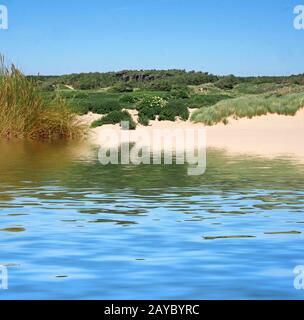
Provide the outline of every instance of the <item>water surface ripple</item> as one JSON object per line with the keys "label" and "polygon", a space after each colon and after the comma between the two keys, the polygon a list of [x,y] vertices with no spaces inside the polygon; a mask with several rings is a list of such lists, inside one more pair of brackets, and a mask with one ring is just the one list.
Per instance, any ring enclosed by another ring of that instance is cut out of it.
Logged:
{"label": "water surface ripple", "polygon": [[2,156],[0,162],[0,264],[7,266],[9,271],[9,290],[0,290],[0,299],[234,299],[303,299],[304,292],[295,290],[293,286],[295,265],[304,265],[304,193],[303,189],[304,165],[291,158],[269,159],[245,156],[231,156],[223,151],[209,150],[207,171],[205,175],[197,177],[187,177],[187,166],[101,166],[97,160],[97,150],[79,145],[48,145],[17,143],[1,145]]}

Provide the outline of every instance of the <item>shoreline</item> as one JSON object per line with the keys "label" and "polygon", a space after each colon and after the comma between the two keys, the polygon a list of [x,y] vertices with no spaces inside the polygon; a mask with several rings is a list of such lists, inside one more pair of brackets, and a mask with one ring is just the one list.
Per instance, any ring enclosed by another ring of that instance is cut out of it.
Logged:
{"label": "shoreline", "polygon": [[[217,124],[213,126],[206,126],[202,124],[197,124],[190,121],[179,121],[174,122],[168,121],[151,121],[149,127],[139,126],[136,128],[135,133],[143,132],[150,135],[154,129],[198,129],[202,128],[206,129],[207,141],[207,148],[225,149],[227,152],[235,154],[246,154],[273,158],[278,157],[292,157],[304,161],[304,107],[297,112],[296,116],[289,116],[274,114],[264,115],[252,118],[230,119],[228,124]],[[103,144],[102,133],[103,129],[110,129],[121,132],[120,124],[116,125],[106,125],[94,129],[90,129],[89,140],[95,144]],[[88,114],[83,116],[79,117],[81,122],[89,125],[94,121],[103,116],[95,114]],[[149,140],[142,140],[141,144],[149,144]],[[136,112],[131,112],[132,117],[136,120]]]}

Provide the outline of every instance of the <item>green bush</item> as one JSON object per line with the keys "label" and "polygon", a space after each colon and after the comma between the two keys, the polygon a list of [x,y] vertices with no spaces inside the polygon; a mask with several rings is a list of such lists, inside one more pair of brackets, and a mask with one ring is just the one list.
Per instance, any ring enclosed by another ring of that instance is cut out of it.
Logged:
{"label": "green bush", "polygon": [[161,80],[157,80],[152,82],[147,85],[146,84],[146,88],[149,90],[158,91],[171,91],[172,87],[172,85],[169,81]]}
{"label": "green bush", "polygon": [[150,120],[155,120],[156,116],[160,114],[162,110],[162,107],[158,106],[153,106],[155,107],[145,107],[139,110],[139,123],[141,123],[143,125],[148,125]]}
{"label": "green bush", "polygon": [[53,84],[49,83],[43,83],[41,86],[41,90],[47,92],[54,92],[55,90],[55,86]]}
{"label": "green bush", "polygon": [[95,105],[96,104],[91,104],[89,108],[89,111],[100,114],[106,114],[113,111],[118,111],[122,109],[122,107],[120,103],[117,100],[113,99],[105,99],[105,100]]}
{"label": "green bush", "polygon": [[233,75],[229,75],[221,79],[215,83],[215,87],[216,86],[221,89],[226,90],[230,90],[234,88],[234,86],[235,86],[240,83],[240,82],[239,78],[238,78]]}
{"label": "green bush", "polygon": [[59,94],[62,98],[67,99],[73,99],[75,96],[75,92],[71,91],[63,90],[59,90],[58,92],[57,90],[58,96]]}
{"label": "green bush", "polygon": [[89,106],[87,105],[74,103],[71,101],[67,100],[67,104],[71,107],[70,108],[72,111],[73,112],[79,115],[83,115],[87,114],[90,110]]}
{"label": "green bush", "polygon": [[232,98],[228,95],[218,94],[206,94],[202,95],[195,95],[190,98],[192,99],[189,99],[189,107],[192,108],[197,108],[208,107],[213,105],[217,103],[222,100],[228,99]]}
{"label": "green bush", "polygon": [[100,119],[93,122],[91,126],[93,128],[94,128],[107,124],[117,124],[123,122],[121,121],[129,122],[129,128],[130,130],[134,130],[136,127],[136,125],[131,116],[127,111],[112,111],[107,115]]}
{"label": "green bush", "polygon": [[148,126],[149,125],[149,121],[151,120],[149,117],[142,113],[139,113],[138,122],[144,126]]}
{"label": "green bush", "polygon": [[75,93],[74,96],[75,99],[87,99],[89,98],[89,94],[87,92],[83,92],[79,91]]}
{"label": "green bush", "polygon": [[173,100],[168,103],[161,111],[159,118],[160,121],[168,120],[169,121],[175,121],[176,117],[178,117],[185,121],[189,120],[189,111],[187,106],[184,102],[177,100]]}
{"label": "green bush", "polygon": [[90,112],[90,111],[95,113],[104,114],[116,110],[121,110],[122,106],[118,100],[119,95],[117,94],[101,92],[76,92],[66,101],[72,106],[73,111],[79,114],[84,114]]}
{"label": "green bush", "polygon": [[177,114],[177,116],[181,118],[183,121],[187,121],[189,118],[190,114],[187,106],[183,105],[178,105],[176,106],[175,106]]}
{"label": "green bush", "polygon": [[142,101],[137,105],[137,109],[139,110],[147,108],[151,108],[153,109],[158,108],[156,109],[162,108],[167,104],[166,100],[160,97],[156,96],[146,96],[148,97],[144,97]]}
{"label": "green bush", "polygon": [[148,97],[144,97],[142,101],[138,104],[137,108],[139,111],[139,122],[143,125],[148,125],[150,120],[155,120],[155,117],[160,114],[162,109],[164,108],[167,103],[167,101],[160,97],[156,96],[146,96]]}
{"label": "green bush", "polygon": [[131,94],[126,94],[122,95],[119,99],[119,102],[124,103],[132,104],[137,103],[140,99],[138,97]]}
{"label": "green bush", "polygon": [[134,89],[129,85],[126,83],[119,83],[115,85],[111,88],[111,92],[118,93],[133,92]]}
{"label": "green bush", "polygon": [[188,87],[186,86],[174,86],[171,91],[171,96],[176,99],[185,99],[190,98],[190,91]]}
{"label": "green bush", "polygon": [[175,112],[174,108],[170,107],[165,107],[160,114],[159,119],[161,121],[166,121],[164,120],[171,121],[175,121],[176,119],[176,115],[177,117],[176,110]]}

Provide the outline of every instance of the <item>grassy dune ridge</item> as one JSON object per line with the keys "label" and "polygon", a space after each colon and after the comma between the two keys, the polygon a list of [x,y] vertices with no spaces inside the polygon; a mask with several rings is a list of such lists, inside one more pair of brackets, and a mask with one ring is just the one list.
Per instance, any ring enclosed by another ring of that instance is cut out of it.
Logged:
{"label": "grassy dune ridge", "polygon": [[[56,78],[46,79],[36,77],[45,98],[50,99],[60,93],[66,100],[74,112],[80,115],[90,112],[108,116],[105,121],[117,123],[122,115],[122,111],[126,109],[136,109],[139,113],[139,123],[145,126],[149,125],[151,120],[155,119],[173,121],[177,119],[188,120],[189,114],[189,109],[199,109],[192,114],[191,121],[212,125],[220,122],[227,123],[230,117],[238,118],[258,116],[273,113],[284,115],[293,115],[303,106],[304,82],[304,75],[285,77],[257,77],[243,78],[231,76],[221,77],[207,77],[203,79],[192,73],[181,73],[188,76],[181,81],[180,74],[173,71],[167,79],[167,86],[151,86],[159,80],[136,80],[123,81],[117,76],[115,85],[105,88],[101,87],[97,89],[83,90],[76,89],[69,85],[63,87],[58,85],[48,86],[50,79],[55,82]],[[88,78],[81,73],[77,79],[81,81]],[[104,121],[100,121],[93,125],[103,125]],[[74,82],[67,76],[61,79],[68,80]],[[96,75],[89,75],[93,79]],[[47,87],[49,91],[42,90]]]}
{"label": "grassy dune ridge", "polygon": [[274,95],[270,96],[266,95],[250,95],[238,97],[233,99],[223,100],[208,108],[202,108],[193,113],[191,120],[197,123],[203,123],[207,125],[213,125],[221,122],[226,123],[230,117],[236,118],[251,117],[265,115],[269,113],[274,113],[282,115],[289,115],[294,116],[300,108],[304,107],[304,92],[300,93],[294,93],[283,95]]}

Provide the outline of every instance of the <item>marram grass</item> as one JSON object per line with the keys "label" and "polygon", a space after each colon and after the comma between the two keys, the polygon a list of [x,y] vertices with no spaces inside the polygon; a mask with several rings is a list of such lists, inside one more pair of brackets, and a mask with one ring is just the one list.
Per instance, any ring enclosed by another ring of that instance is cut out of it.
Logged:
{"label": "marram grass", "polygon": [[70,139],[80,137],[83,133],[83,128],[76,122],[76,117],[69,109],[63,99],[57,98],[47,105],[41,96],[34,82],[26,78],[14,65],[6,67],[4,63],[4,59],[0,56],[0,137],[9,139],[14,138],[47,139]]}
{"label": "marram grass", "polygon": [[202,108],[193,113],[191,120],[197,123],[203,123],[207,125],[213,125],[222,122],[227,124],[230,118],[245,118],[243,117],[251,118],[255,116],[259,116],[268,114],[291,115],[295,115],[300,108],[304,107],[304,93],[294,93],[294,94],[266,96],[267,95],[250,95],[233,99],[223,100],[211,107],[207,108]]}

